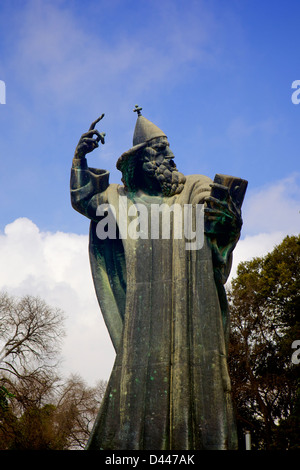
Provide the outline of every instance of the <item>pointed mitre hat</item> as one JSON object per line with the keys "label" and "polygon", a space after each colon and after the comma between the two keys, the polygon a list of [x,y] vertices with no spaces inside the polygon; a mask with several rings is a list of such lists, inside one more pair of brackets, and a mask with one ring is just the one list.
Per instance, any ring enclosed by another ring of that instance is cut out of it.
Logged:
{"label": "pointed mitre hat", "polygon": [[142,108],[136,105],[134,111],[137,112],[137,119],[134,132],[133,139],[133,147],[127,151],[122,154],[119,158],[116,165],[117,169],[122,171],[125,163],[139,150],[147,146],[149,142],[153,139],[160,137],[167,137],[165,133],[154,124],[143,116],[142,116],[141,112]]}

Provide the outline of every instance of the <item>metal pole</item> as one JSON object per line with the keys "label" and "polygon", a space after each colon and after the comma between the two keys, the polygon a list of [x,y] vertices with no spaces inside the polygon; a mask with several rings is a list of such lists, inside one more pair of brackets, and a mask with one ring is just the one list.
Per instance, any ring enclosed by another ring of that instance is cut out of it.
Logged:
{"label": "metal pole", "polygon": [[251,450],[251,436],[250,431],[245,431],[245,440],[246,450]]}

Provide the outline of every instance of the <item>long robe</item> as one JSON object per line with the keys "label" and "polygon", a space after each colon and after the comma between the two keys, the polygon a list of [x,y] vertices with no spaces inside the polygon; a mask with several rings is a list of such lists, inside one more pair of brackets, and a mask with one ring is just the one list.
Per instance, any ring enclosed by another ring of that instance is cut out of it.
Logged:
{"label": "long robe", "polygon": [[99,217],[95,216],[99,204],[109,203],[115,208],[117,221],[121,195],[126,198],[128,205],[143,203],[149,210],[151,204],[201,204],[205,196],[210,195],[209,178],[199,175],[187,176],[183,191],[172,197],[155,197],[140,193],[128,195],[123,186],[108,183],[109,172],[87,168],[86,160],[74,162],[71,177],[71,199],[73,207],[91,220],[89,253],[96,293],[109,332],[116,351],[116,357],[105,395],[86,449],[121,450],[199,450],[236,449],[237,441],[227,362],[227,337],[228,321],[226,308],[222,307],[222,293],[216,281],[211,244],[205,235],[202,249],[186,250],[186,239],[174,238],[172,231],[170,239],[132,238],[100,240],[96,233]]}

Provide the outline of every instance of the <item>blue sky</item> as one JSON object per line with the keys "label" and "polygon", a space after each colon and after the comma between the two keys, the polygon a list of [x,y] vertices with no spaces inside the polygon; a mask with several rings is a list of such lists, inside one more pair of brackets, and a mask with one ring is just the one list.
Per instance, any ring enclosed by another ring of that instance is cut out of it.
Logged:
{"label": "blue sky", "polygon": [[68,190],[71,159],[79,137],[103,111],[106,115],[101,127],[107,133],[106,145],[90,157],[92,165],[110,169],[112,182],[120,182],[120,174],[115,168],[115,161],[122,152],[130,147],[136,115],[131,111],[136,103],[142,105],[144,115],[159,125],[168,136],[180,170],[187,174],[198,173],[212,177],[219,172],[243,177],[249,181],[249,191],[291,175],[298,170],[298,132],[300,108],[291,103],[291,83],[300,77],[298,43],[298,18],[300,6],[298,1],[203,1],[115,1],[4,1],[0,5],[0,78],[6,82],[6,105],[0,108],[1,135],[0,148],[2,162],[0,227],[20,216],[29,217],[44,230],[62,230],[86,233],[86,222],[70,208]]}
{"label": "blue sky", "polygon": [[[4,261],[0,277],[0,286],[14,293],[37,292],[56,304],[62,305],[70,316],[75,306],[70,299],[85,281],[76,280],[70,285],[76,267],[83,263],[82,274],[89,276],[85,247],[89,222],[71,208],[69,193],[69,173],[74,150],[80,136],[100,114],[106,113],[99,130],[106,132],[106,143],[87,158],[91,166],[111,170],[111,182],[120,182],[120,174],[114,166],[121,153],[131,147],[136,115],[132,111],[136,103],[142,106],[144,115],[160,127],[168,136],[179,170],[186,174],[204,174],[213,178],[216,173],[231,174],[248,180],[249,184],[244,206],[244,225],[240,244],[237,250],[237,262],[270,251],[286,234],[299,233],[300,172],[299,163],[299,138],[300,106],[292,103],[292,81],[300,79],[299,27],[300,3],[296,0],[206,0],[138,0],[2,0],[0,4],[0,79],[6,83],[6,104],[0,104],[0,151],[1,161],[0,184],[0,255]],[[17,268],[20,273],[18,283],[15,274]]]}

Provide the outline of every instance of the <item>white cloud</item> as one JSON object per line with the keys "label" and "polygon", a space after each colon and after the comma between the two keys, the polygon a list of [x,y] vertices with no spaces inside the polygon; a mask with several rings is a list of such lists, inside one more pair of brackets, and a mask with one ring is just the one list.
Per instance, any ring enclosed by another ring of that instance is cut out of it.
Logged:
{"label": "white cloud", "polygon": [[292,233],[288,233],[281,231],[283,232],[260,233],[256,235],[251,236],[247,236],[239,241],[234,251],[233,258],[233,262],[231,271],[229,281],[236,276],[237,268],[239,263],[244,261],[248,261],[255,257],[260,257],[264,256],[269,252],[271,252],[276,245],[280,244],[283,239],[286,235],[292,235]]}
{"label": "white cloud", "polygon": [[242,237],[234,251],[233,264],[230,279],[236,275],[236,269],[239,262],[249,260],[255,257],[260,257],[272,251],[275,246],[281,243],[284,237],[288,235],[298,235],[300,232],[300,193],[299,174],[295,173],[288,177],[260,188],[256,188],[250,191],[246,196],[243,211],[243,216],[244,224],[242,230]]}
{"label": "white cloud", "polygon": [[294,173],[288,177],[278,181],[274,182],[263,187],[250,190],[249,195],[245,197],[244,217],[245,225],[244,229],[247,234],[255,234],[263,232],[268,233],[278,231],[289,233],[299,232],[300,224],[300,173]]}
{"label": "white cloud", "polygon": [[78,373],[92,385],[99,379],[108,379],[114,357],[114,353],[96,298],[89,265],[88,252],[88,237],[66,233],[42,233],[33,222],[26,218],[20,218],[5,227],[4,234],[0,234],[0,257],[1,261],[0,276],[0,289],[18,297],[27,294],[39,296],[51,305],[62,309],[66,315],[66,331],[67,335],[62,352],[64,361],[62,369],[64,373]]}

